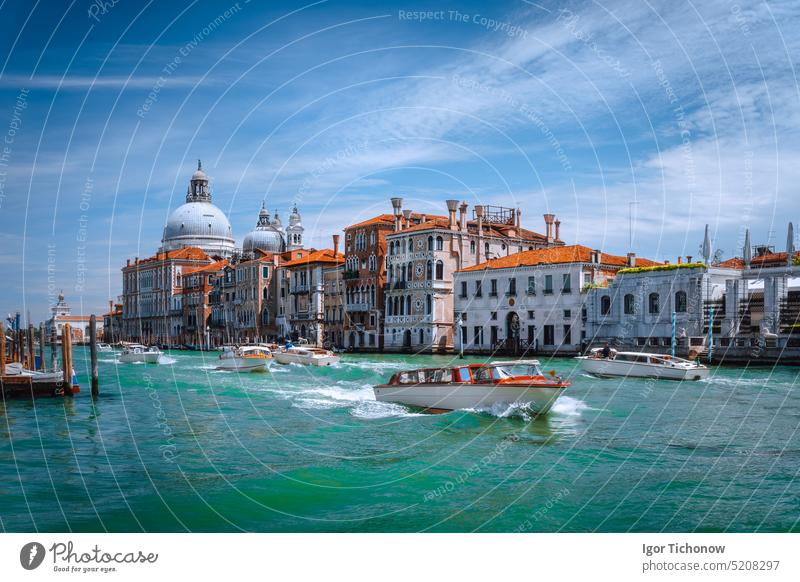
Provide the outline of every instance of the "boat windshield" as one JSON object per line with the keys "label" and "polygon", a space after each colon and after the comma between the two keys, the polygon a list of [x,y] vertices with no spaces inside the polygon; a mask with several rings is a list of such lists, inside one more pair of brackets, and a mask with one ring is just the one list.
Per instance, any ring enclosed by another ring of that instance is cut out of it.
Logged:
{"label": "boat windshield", "polygon": [[538,365],[533,363],[520,363],[516,364],[505,364],[494,366],[494,375],[495,379],[523,376],[541,376],[543,375]]}

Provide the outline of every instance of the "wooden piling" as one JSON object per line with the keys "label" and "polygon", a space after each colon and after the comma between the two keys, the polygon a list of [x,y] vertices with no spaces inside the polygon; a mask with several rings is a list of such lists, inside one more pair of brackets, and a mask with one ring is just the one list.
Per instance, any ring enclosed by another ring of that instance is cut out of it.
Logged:
{"label": "wooden piling", "polygon": [[20,329],[16,331],[17,356],[17,360],[24,368],[26,358],[25,351],[24,330]]}
{"label": "wooden piling", "polygon": [[54,322],[51,328],[50,341],[51,370],[54,373],[57,369],[57,328]]}
{"label": "wooden piling", "polygon": [[72,385],[72,361],[71,338],[71,329],[69,324],[64,324],[62,331],[62,339],[61,343],[62,349],[62,364],[63,376],[64,394],[70,396],[73,394]]}
{"label": "wooden piling", "polygon": [[4,324],[0,323],[0,377],[5,374],[6,358],[6,344]]}
{"label": "wooden piling", "polygon": [[40,323],[39,330],[39,340],[40,368],[42,371],[46,371],[45,348],[46,343],[45,340],[45,328],[43,323]]}
{"label": "wooden piling", "polygon": [[92,314],[90,318],[89,335],[90,333],[90,349],[91,371],[91,393],[93,398],[96,398],[99,394],[99,379],[97,355],[97,332],[96,315]]}
{"label": "wooden piling", "polygon": [[29,323],[28,327],[27,336],[27,363],[28,361],[27,369],[31,370],[35,370],[35,360],[34,337],[34,325]]}

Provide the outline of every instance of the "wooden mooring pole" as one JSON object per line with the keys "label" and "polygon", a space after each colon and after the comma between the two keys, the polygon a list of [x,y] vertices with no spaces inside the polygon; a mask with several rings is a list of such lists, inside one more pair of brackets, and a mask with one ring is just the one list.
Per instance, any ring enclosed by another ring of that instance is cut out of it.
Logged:
{"label": "wooden mooring pole", "polygon": [[27,336],[27,352],[28,350],[27,359],[28,364],[27,367],[30,370],[35,370],[35,360],[34,337],[34,325],[29,323],[28,327]]}
{"label": "wooden mooring pole", "polygon": [[57,369],[57,328],[54,322],[51,328],[50,341],[51,370],[54,373]]}
{"label": "wooden mooring pole", "polygon": [[73,395],[72,384],[72,361],[71,338],[71,329],[69,324],[64,324],[62,331],[62,340],[61,344],[62,348],[62,364],[64,388],[64,394],[71,396]]}
{"label": "wooden mooring pole", "polygon": [[99,394],[99,379],[97,355],[97,328],[96,315],[92,314],[90,318],[90,324],[89,328],[90,342],[91,375],[91,393],[93,398],[96,398]]}
{"label": "wooden mooring pole", "polygon": [[39,330],[39,340],[40,368],[43,372],[46,368],[45,351],[46,342],[45,339],[45,328],[43,323],[40,323]]}
{"label": "wooden mooring pole", "polygon": [[6,342],[4,325],[0,322],[0,376],[5,375],[6,357]]}

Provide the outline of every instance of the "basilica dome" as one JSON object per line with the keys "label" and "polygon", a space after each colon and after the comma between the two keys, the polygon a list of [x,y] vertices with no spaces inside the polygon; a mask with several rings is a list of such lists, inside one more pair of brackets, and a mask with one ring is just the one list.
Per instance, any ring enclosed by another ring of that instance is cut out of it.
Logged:
{"label": "basilica dome", "polygon": [[208,179],[199,161],[198,168],[192,177],[186,197],[186,202],[171,213],[164,228],[161,251],[168,251],[190,246],[198,247],[208,254],[229,257],[235,249],[235,245],[230,224],[224,213],[211,202],[211,193],[208,187]]}
{"label": "basilica dome", "polygon": [[258,249],[270,252],[283,252],[285,249],[285,240],[280,221],[276,213],[274,220],[270,221],[269,213],[266,209],[263,203],[259,216],[258,221],[255,228],[245,236],[243,243],[243,252],[252,252]]}

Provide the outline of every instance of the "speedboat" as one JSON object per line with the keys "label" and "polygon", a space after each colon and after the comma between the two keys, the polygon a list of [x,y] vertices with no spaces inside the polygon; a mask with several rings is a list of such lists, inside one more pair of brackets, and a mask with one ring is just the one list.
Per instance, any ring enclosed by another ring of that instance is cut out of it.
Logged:
{"label": "speedboat", "polygon": [[113,350],[112,346],[110,344],[104,343],[98,343],[97,346],[97,351],[100,352],[112,352]]}
{"label": "speedboat", "polygon": [[681,380],[701,380],[708,377],[710,371],[708,367],[693,361],[680,358],[669,355],[634,352],[619,352],[612,349],[608,357],[604,357],[602,352],[603,348],[595,348],[590,351],[588,355],[578,357],[582,370],[590,374],[601,377],[630,377]]}
{"label": "speedboat", "polygon": [[219,360],[218,370],[226,370],[246,372],[262,372],[267,370],[273,361],[273,356],[269,349],[261,346],[253,345],[255,346],[244,346],[236,348],[230,347],[226,347],[220,355]]}
{"label": "speedboat", "polygon": [[137,362],[158,364],[161,360],[162,352],[156,347],[149,347],[139,344],[127,344],[123,349],[119,357],[119,362],[124,363],[137,363]]}
{"label": "speedboat", "polygon": [[281,364],[297,364],[319,366],[328,366],[335,364],[339,361],[339,356],[326,349],[309,346],[291,346],[282,348],[274,353],[274,359]]}
{"label": "speedboat", "polygon": [[536,414],[546,414],[561,394],[571,383],[552,372],[548,375],[543,374],[537,360],[519,360],[452,367],[417,369],[395,373],[388,382],[374,387],[376,400],[397,403],[433,411],[441,411],[461,409],[488,408],[497,404],[520,405]]}

